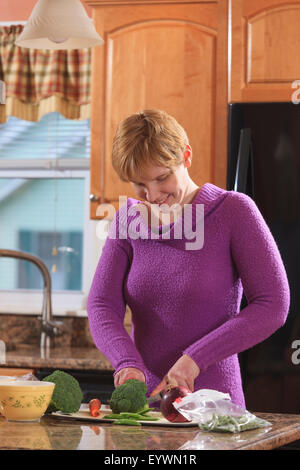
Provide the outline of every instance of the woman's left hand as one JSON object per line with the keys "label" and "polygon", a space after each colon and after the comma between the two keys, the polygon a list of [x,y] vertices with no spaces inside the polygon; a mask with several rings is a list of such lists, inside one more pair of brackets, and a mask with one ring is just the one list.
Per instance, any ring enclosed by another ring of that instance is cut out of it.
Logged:
{"label": "woman's left hand", "polygon": [[199,374],[200,370],[198,366],[192,358],[187,355],[183,355],[172,367],[157,387],[153,391],[150,396],[154,395],[165,389],[168,385],[177,386],[181,386],[186,388],[192,392],[194,391],[194,382],[196,378]]}
{"label": "woman's left hand", "polygon": [[138,380],[144,382],[145,382],[145,376],[143,372],[138,369],[131,367],[127,367],[129,368],[124,368],[119,370],[119,372],[115,375],[114,380],[114,384],[115,388],[125,383],[127,380],[132,379]]}

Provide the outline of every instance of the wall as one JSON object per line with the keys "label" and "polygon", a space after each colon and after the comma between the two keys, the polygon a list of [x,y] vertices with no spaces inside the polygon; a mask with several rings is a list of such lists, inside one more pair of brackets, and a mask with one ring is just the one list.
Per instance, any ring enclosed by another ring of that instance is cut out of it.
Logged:
{"label": "wall", "polygon": [[[0,0],[0,21],[26,21],[29,17],[33,8],[37,2],[37,0]],[[92,7],[88,6],[82,1],[82,3],[86,10],[89,16],[92,17]]]}

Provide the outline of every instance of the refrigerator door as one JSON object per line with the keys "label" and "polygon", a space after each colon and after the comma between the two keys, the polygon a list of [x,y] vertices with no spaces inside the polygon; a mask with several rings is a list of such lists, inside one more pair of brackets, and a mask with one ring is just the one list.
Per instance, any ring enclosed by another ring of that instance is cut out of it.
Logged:
{"label": "refrigerator door", "polygon": [[[285,265],[291,292],[291,300],[288,318],[284,326],[278,330],[268,339],[239,355],[247,406],[258,411],[292,413],[300,413],[300,367],[297,363],[295,346],[300,338],[300,140],[299,136],[300,122],[300,107],[291,103],[235,103],[229,105],[229,121],[227,179],[227,189],[244,192],[254,199],[274,237]],[[247,160],[248,151],[246,143],[241,141],[246,138],[241,131],[247,129],[251,129],[251,154],[246,187],[244,179],[236,185],[237,175],[244,175],[246,164],[244,162],[242,172],[239,168],[243,159]],[[244,295],[241,304],[241,309],[248,304]]]}
{"label": "refrigerator door", "polygon": [[251,129],[245,128],[240,130],[240,137],[239,148],[236,167],[234,186],[234,191],[241,192],[245,193],[252,197],[254,196],[254,191],[253,182],[254,178],[253,169],[253,152],[251,136]]}

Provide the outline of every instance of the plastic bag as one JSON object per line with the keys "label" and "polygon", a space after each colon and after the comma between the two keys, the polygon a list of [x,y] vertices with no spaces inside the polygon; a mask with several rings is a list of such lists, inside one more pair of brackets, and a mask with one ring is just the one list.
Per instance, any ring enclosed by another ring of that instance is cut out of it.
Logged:
{"label": "plastic bag", "polygon": [[237,433],[248,430],[265,427],[272,426],[270,422],[257,417],[245,409],[232,402],[229,395],[213,390],[205,390],[197,391],[175,401],[173,405],[183,416],[190,420],[196,421],[201,430],[205,431]]}
{"label": "plastic bag", "polygon": [[30,372],[26,374],[21,376],[17,376],[16,378],[17,380],[34,381],[39,381],[39,379],[31,372]]}
{"label": "plastic bag", "polygon": [[32,372],[26,373],[28,374],[17,376],[0,376],[0,380],[2,381],[2,380],[6,382],[9,381],[39,381],[39,380]]}

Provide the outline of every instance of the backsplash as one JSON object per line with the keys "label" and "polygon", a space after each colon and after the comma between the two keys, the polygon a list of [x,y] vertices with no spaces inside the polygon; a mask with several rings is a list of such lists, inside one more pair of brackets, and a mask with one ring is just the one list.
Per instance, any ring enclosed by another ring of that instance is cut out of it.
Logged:
{"label": "backsplash", "polygon": [[[36,346],[40,344],[41,328],[41,320],[36,315],[6,314],[0,314],[0,340],[4,341],[6,346],[6,350],[14,350],[17,345],[29,346],[32,345]],[[89,328],[88,317],[55,317],[55,319],[64,323],[66,330],[62,336],[54,338],[54,347],[73,347],[92,348],[96,349]],[[128,306],[127,307],[124,323],[126,329],[130,334],[131,326],[131,312]]]}
{"label": "backsplash", "polygon": [[[0,340],[5,342],[7,350],[15,349],[16,344],[29,345],[40,345],[41,325],[41,320],[36,315],[26,315],[0,314]],[[60,317],[56,319],[62,321],[67,329],[62,336],[55,338],[55,347],[74,347],[95,348],[95,346],[89,330],[88,318],[82,317]]]}

